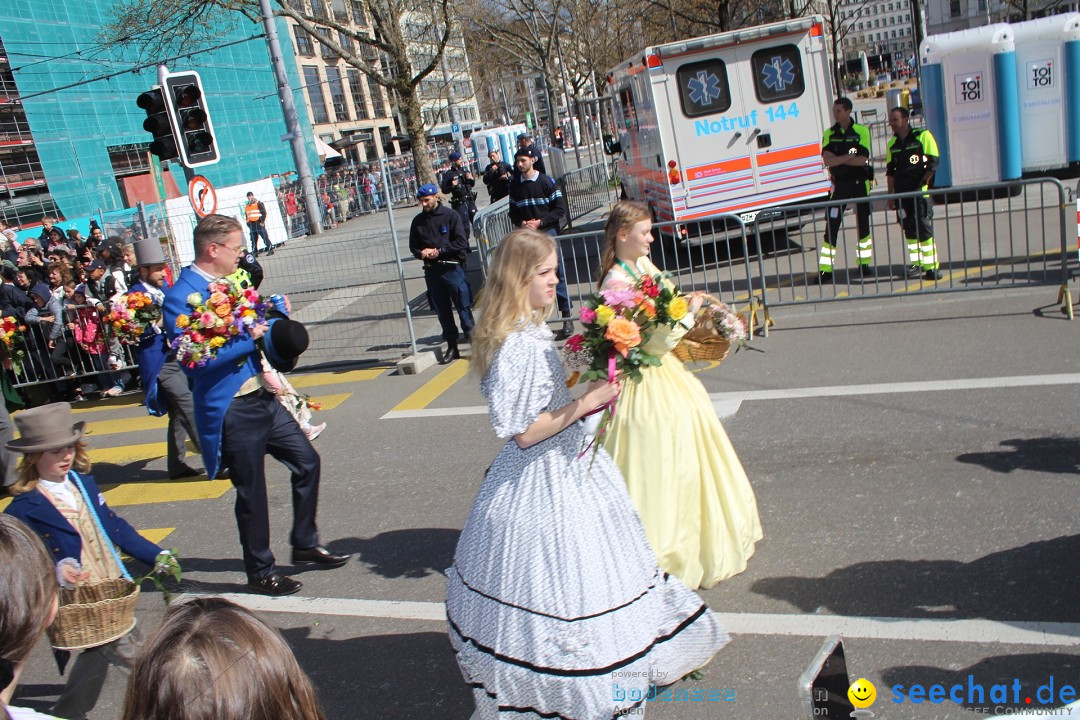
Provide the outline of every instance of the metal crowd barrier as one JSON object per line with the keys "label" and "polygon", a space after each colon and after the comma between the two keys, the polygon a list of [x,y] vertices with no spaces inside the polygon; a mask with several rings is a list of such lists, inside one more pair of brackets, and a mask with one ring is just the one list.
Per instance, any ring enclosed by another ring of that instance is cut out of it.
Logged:
{"label": "metal crowd barrier", "polygon": [[76,339],[74,330],[68,327],[68,323],[85,327],[86,323],[77,316],[77,310],[87,306],[67,306],[65,310],[66,318],[59,319],[63,328],[54,346],[50,347],[50,339],[53,323],[35,323],[19,321],[26,329],[22,333],[24,357],[20,361],[19,371],[11,370],[14,387],[19,388],[64,381],[82,384],[92,380],[110,386],[120,378],[111,376],[124,376],[125,382],[137,364],[132,347],[120,343],[100,312],[95,322],[94,335],[103,339],[104,353],[92,353],[80,347]]}
{"label": "metal crowd barrier", "polygon": [[613,178],[609,174],[605,164],[601,162],[565,173],[558,181],[567,205],[568,227],[573,227],[573,221],[596,209],[610,204],[616,198]]}
{"label": "metal crowd barrier", "polygon": [[[1064,285],[1070,276],[1069,240],[1076,228],[1066,218],[1068,192],[1060,182],[1049,177],[1028,180],[928,191],[934,215],[933,225],[941,276],[938,280],[907,277],[905,270],[909,263],[904,233],[889,202],[918,196],[923,193],[879,194],[857,201],[829,201],[775,208],[749,224],[737,216],[714,216],[688,223],[660,223],[653,225],[659,239],[652,244],[652,260],[685,291],[701,290],[720,295],[726,301],[767,311],[774,307],[878,297],[979,290],[995,288]],[[602,231],[561,235],[559,241],[571,296],[579,300],[595,289],[603,235]],[[826,233],[828,211],[846,205],[837,245],[837,256],[831,283],[819,284],[819,250]],[[871,277],[864,277],[856,263],[857,225],[854,209],[857,204],[869,205],[874,251]],[[497,210],[482,222],[481,259],[485,262],[508,228],[500,225]]]}
{"label": "metal crowd barrier", "polygon": [[490,253],[503,237],[514,229],[510,222],[508,213],[509,205],[509,198],[503,198],[482,209],[473,217],[472,230],[480,253],[481,267],[485,276],[489,262]]}

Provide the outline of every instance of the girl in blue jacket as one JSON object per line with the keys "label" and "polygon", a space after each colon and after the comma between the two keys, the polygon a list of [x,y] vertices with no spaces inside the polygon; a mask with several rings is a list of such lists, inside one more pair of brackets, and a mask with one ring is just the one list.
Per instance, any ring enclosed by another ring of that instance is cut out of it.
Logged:
{"label": "girl in blue jacket", "polygon": [[[87,448],[82,439],[85,422],[73,423],[69,403],[55,403],[20,412],[14,419],[21,437],[6,444],[7,449],[23,453],[12,482],[6,489],[14,498],[6,512],[20,519],[40,535],[54,559],[58,581],[69,590],[79,583],[96,582],[113,578],[131,578],[120,557],[117,547],[149,566],[155,566],[159,555],[167,552],[138,534],[130,525],[111,510],[91,476],[84,474],[91,470]],[[138,631],[133,631],[102,645],[84,650],[73,665],[64,689],[51,711],[56,717],[81,719],[94,707],[103,686],[109,664],[129,669],[140,644]]]}

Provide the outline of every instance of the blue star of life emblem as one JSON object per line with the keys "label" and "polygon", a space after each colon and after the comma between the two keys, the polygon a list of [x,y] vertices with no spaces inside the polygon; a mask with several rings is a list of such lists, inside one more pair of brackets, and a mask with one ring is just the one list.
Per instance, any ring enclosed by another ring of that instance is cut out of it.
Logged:
{"label": "blue star of life emblem", "polygon": [[774,56],[771,61],[763,66],[762,71],[764,84],[776,92],[782,92],[788,85],[795,83],[795,76],[793,72],[794,67],[792,63],[789,59],[778,56]]}
{"label": "blue star of life emblem", "polygon": [[713,100],[718,99],[722,92],[719,79],[714,73],[708,73],[705,71],[699,71],[695,76],[689,79],[688,84],[689,96],[692,102],[699,105],[711,105]]}

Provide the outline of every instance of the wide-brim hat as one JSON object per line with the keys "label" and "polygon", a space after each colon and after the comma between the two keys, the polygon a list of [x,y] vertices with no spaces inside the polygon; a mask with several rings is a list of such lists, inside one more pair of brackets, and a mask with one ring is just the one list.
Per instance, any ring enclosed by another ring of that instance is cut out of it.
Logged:
{"label": "wide-brim hat", "polygon": [[26,454],[58,449],[75,443],[83,437],[86,422],[73,422],[71,406],[68,402],[59,402],[24,410],[16,414],[13,419],[21,437],[6,443],[5,448]]}
{"label": "wide-brim hat", "polygon": [[269,327],[262,337],[264,353],[267,359],[274,368],[280,372],[289,372],[295,368],[302,353],[308,348],[310,341],[309,335],[304,325],[299,322],[286,317],[270,319]]}
{"label": "wide-brim hat", "polygon": [[144,238],[134,242],[134,249],[136,257],[136,265],[141,266],[156,264],[167,264],[161,242],[156,238]]}

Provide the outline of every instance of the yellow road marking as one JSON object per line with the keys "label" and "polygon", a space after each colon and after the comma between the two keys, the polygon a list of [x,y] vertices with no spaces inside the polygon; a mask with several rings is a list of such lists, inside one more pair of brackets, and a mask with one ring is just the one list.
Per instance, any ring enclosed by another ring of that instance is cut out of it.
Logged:
{"label": "yellow road marking", "polygon": [[289,381],[296,388],[302,388],[370,380],[377,378],[386,372],[388,368],[382,367],[340,372],[326,372],[303,375],[290,376]]}
{"label": "yellow road marking", "polygon": [[454,361],[433,378],[415,391],[393,408],[394,411],[423,409],[463,377],[469,371],[469,364],[467,360],[460,359]]}
{"label": "yellow road marking", "polygon": [[107,464],[122,465],[140,461],[147,461],[166,456],[167,449],[165,441],[156,443],[134,444],[111,448],[90,448],[89,453],[90,459],[93,464],[105,463]]}
{"label": "yellow road marking", "polygon": [[213,499],[221,497],[232,487],[229,480],[199,480],[165,481],[137,482],[102,486],[102,492],[110,506],[115,507],[134,505]]}
{"label": "yellow road marking", "polygon": [[[166,428],[168,424],[167,416],[157,417],[147,415],[135,417],[106,420],[88,421],[87,432],[88,437]],[[350,397],[353,393],[341,393],[337,394],[311,397],[312,401],[320,403],[323,410],[331,410],[337,408]]]}
{"label": "yellow road marking", "polygon": [[175,528],[158,528],[154,529],[144,529],[138,530],[139,534],[148,540],[156,544],[160,544],[163,540],[175,530]]}

